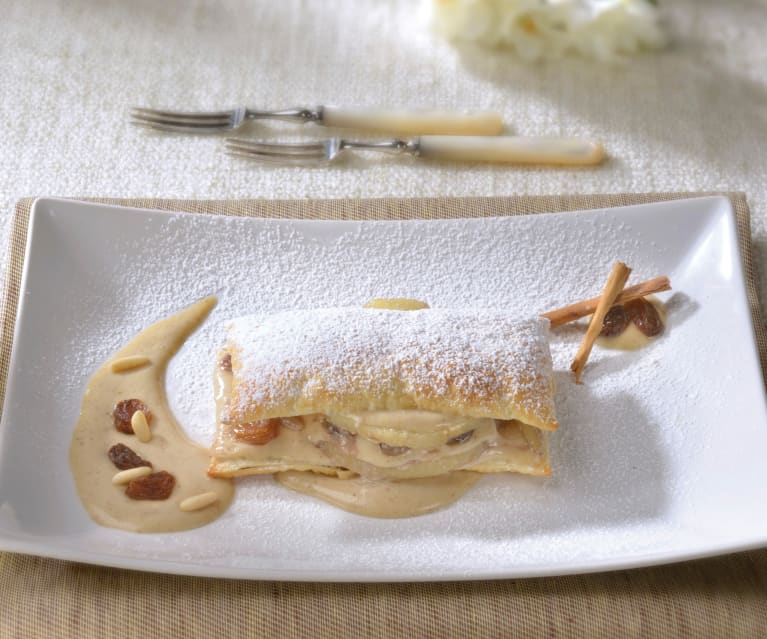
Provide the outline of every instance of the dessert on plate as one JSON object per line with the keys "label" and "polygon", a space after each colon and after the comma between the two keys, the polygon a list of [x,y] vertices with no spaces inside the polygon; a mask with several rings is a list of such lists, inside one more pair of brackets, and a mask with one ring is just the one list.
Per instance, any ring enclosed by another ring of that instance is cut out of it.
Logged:
{"label": "dessert on plate", "polygon": [[[538,317],[522,320],[498,310],[418,308],[414,310],[349,307],[291,311],[265,317],[249,316],[230,321],[225,351],[216,370],[218,421],[209,474],[216,477],[293,472],[308,473],[301,481],[324,481],[321,476],[336,478],[336,491],[351,487],[367,494],[378,489],[405,494],[412,481],[441,478],[441,484],[460,481],[460,472],[485,473],[512,472],[543,476],[550,473],[546,433],[557,428],[551,360],[548,344],[549,321]],[[290,486],[295,488],[299,478],[289,475]]]}

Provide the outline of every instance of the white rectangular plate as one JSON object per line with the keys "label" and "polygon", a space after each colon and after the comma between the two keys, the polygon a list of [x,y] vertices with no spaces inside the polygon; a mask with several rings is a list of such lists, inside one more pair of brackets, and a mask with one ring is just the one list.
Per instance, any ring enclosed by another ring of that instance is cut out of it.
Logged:
{"label": "white rectangular plate", "polygon": [[[0,548],[111,566],[175,573],[261,579],[369,581],[469,579],[563,574],[648,565],[767,545],[767,463],[767,414],[731,205],[719,197],[574,213],[467,220],[384,222],[328,222],[251,219],[164,213],[49,199],[37,200],[33,210],[0,441]],[[599,293],[615,259],[634,266],[631,283],[667,273],[675,289],[667,295],[669,322],[666,334],[646,349],[630,353],[596,348],[579,387],[567,369],[584,329],[569,326],[552,336],[560,430],[551,437],[553,477],[488,476],[453,507],[425,516],[399,520],[378,520],[352,515],[283,488],[267,477],[238,480],[236,500],[224,516],[209,526],[177,534],[135,535],[94,525],[78,501],[66,457],[84,386],[97,366],[142,328],[206,295],[217,294],[220,305],[171,363],[167,385],[174,411],[193,437],[207,444],[213,435],[212,368],[226,318],[244,314],[315,306],[358,305],[373,297],[417,297],[435,306],[496,306],[530,316]]]}

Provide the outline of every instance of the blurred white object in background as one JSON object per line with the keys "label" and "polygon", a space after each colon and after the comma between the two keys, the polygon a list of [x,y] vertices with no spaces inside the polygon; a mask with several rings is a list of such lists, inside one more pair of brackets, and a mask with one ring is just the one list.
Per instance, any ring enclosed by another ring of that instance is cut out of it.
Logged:
{"label": "blurred white object in background", "polygon": [[660,23],[657,3],[652,0],[431,0],[433,23],[437,32],[453,41],[475,42],[482,45],[512,49],[524,60],[555,58],[574,53],[604,61],[612,61],[643,50],[660,48],[666,44],[666,38]]}

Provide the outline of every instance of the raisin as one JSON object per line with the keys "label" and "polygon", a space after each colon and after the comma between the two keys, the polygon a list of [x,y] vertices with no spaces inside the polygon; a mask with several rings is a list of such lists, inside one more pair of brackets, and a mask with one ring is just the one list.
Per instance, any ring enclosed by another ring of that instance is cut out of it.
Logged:
{"label": "raisin", "polygon": [[109,458],[119,470],[125,470],[138,467],[147,466],[151,468],[152,464],[142,458],[130,448],[124,444],[118,443],[111,447],[108,452]]}
{"label": "raisin", "polygon": [[642,298],[630,301],[626,305],[626,312],[628,317],[643,334],[648,337],[653,337],[658,335],[663,332],[664,327],[660,316],[656,308],[649,302]]}
{"label": "raisin", "polygon": [[610,308],[603,321],[602,328],[600,332],[600,336],[607,337],[616,337],[622,334],[628,326],[629,321],[626,309],[621,304]]}
{"label": "raisin", "polygon": [[163,500],[168,498],[171,494],[175,485],[175,477],[166,471],[161,471],[130,481],[125,490],[125,494],[130,498],[136,500]]}
{"label": "raisin", "polygon": [[269,442],[278,435],[280,419],[269,419],[257,421],[237,424],[233,426],[233,434],[236,439],[252,445],[263,445]]}
{"label": "raisin", "polygon": [[143,412],[149,425],[151,423],[152,415],[150,411],[142,401],[137,399],[122,400],[116,404],[112,414],[114,419],[114,426],[120,432],[127,434],[133,434],[133,429],[131,423],[131,419],[134,413],[139,410]]}
{"label": "raisin", "polygon": [[474,435],[474,430],[470,430],[456,436],[450,439],[445,443],[448,445],[456,445],[468,441]]}
{"label": "raisin", "polygon": [[230,353],[225,353],[222,357],[219,363],[220,370],[227,372],[232,372],[232,362]]}
{"label": "raisin", "polygon": [[343,443],[345,443],[351,440],[355,437],[355,434],[347,430],[340,427],[329,421],[326,422],[326,427],[329,433],[334,437]]}
{"label": "raisin", "polygon": [[382,442],[378,444],[381,451],[384,455],[391,456],[396,456],[401,455],[406,453],[410,450],[409,447],[403,446],[394,446],[386,444]]}

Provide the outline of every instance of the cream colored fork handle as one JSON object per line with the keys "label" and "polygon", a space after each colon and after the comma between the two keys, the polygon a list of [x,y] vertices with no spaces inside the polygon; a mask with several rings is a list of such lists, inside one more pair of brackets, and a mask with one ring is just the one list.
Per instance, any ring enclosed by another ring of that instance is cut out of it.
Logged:
{"label": "cream colored fork handle", "polygon": [[606,156],[601,142],[583,138],[545,137],[481,137],[421,136],[418,142],[418,156],[428,159],[507,163],[574,165],[591,165],[601,163]]}
{"label": "cream colored fork handle", "polygon": [[382,131],[405,135],[422,134],[473,135],[482,136],[496,135],[503,129],[503,123],[500,113],[490,111],[456,112],[429,110],[398,110],[351,108],[324,106],[322,110],[321,123],[328,126],[359,129],[359,130]]}

